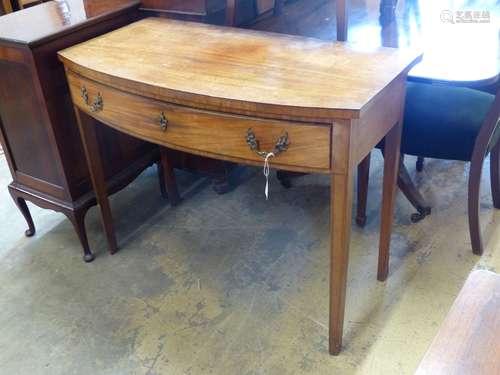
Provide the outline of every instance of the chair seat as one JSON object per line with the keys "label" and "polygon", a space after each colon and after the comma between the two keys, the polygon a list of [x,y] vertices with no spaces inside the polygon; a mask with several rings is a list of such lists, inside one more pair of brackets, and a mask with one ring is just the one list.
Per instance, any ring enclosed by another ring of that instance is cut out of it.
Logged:
{"label": "chair seat", "polygon": [[[450,160],[457,160],[470,161],[477,136],[484,121],[494,101],[494,96],[484,92],[467,88],[411,82],[408,81],[401,149],[402,153],[418,156]],[[500,136],[498,126],[490,144],[494,145]]]}

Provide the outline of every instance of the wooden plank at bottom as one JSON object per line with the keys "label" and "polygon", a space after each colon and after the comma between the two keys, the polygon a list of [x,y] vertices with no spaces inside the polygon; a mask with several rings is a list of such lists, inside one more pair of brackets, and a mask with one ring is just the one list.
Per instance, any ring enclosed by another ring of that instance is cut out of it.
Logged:
{"label": "wooden plank at bottom", "polygon": [[486,374],[491,375],[500,374],[500,275],[486,271],[475,271],[470,275],[451,309],[449,313],[416,372],[419,375],[439,375],[443,374],[477,375]]}

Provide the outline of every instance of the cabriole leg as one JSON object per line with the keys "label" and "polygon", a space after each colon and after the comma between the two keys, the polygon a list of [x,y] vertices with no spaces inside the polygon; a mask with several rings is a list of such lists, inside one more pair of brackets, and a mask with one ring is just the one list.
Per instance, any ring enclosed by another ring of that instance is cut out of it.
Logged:
{"label": "cabriole leg", "polygon": [[86,210],[81,212],[74,212],[66,213],[66,215],[73,225],[79,239],[84,252],[83,260],[87,263],[92,262],[95,258],[89,247],[88,239],[85,226],[85,218]]}
{"label": "cabriole leg", "polygon": [[36,232],[35,226],[31,215],[28,207],[26,203],[25,199],[22,198],[16,195],[16,194],[9,186],[9,192],[16,205],[24,217],[27,223],[28,227],[28,228],[25,232],[25,236],[28,237],[33,237]]}

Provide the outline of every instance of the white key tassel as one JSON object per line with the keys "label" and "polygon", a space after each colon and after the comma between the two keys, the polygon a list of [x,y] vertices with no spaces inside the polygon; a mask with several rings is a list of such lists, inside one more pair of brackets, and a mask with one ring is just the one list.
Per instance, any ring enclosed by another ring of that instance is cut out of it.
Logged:
{"label": "white key tassel", "polygon": [[265,192],[266,200],[270,199],[269,198],[269,183],[270,165],[270,161],[269,163],[270,158],[275,157],[275,154],[271,152],[267,154],[264,161],[264,168],[263,173],[266,178]]}

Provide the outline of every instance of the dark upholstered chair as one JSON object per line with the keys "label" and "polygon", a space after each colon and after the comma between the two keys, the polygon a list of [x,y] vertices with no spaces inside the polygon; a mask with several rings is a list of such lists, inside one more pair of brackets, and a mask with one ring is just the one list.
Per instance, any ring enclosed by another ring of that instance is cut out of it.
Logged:
{"label": "dark upholstered chair", "polygon": [[[479,193],[483,162],[486,156],[491,152],[491,184],[494,208],[500,209],[500,132],[500,90],[494,95],[468,88],[413,82],[408,82],[401,148],[402,154],[419,156],[419,163],[423,157],[451,160],[471,161],[468,194],[468,204],[469,224],[472,248],[475,254],[482,254],[483,248],[479,219]],[[358,224],[362,225],[365,219],[368,178],[369,158],[359,166],[358,181]],[[417,189],[408,189],[408,184],[412,183],[403,165],[398,184],[412,203],[420,210],[416,203],[420,200],[412,195]],[[407,178],[406,182],[400,180],[402,176]],[[378,147],[383,149],[383,141]]]}

